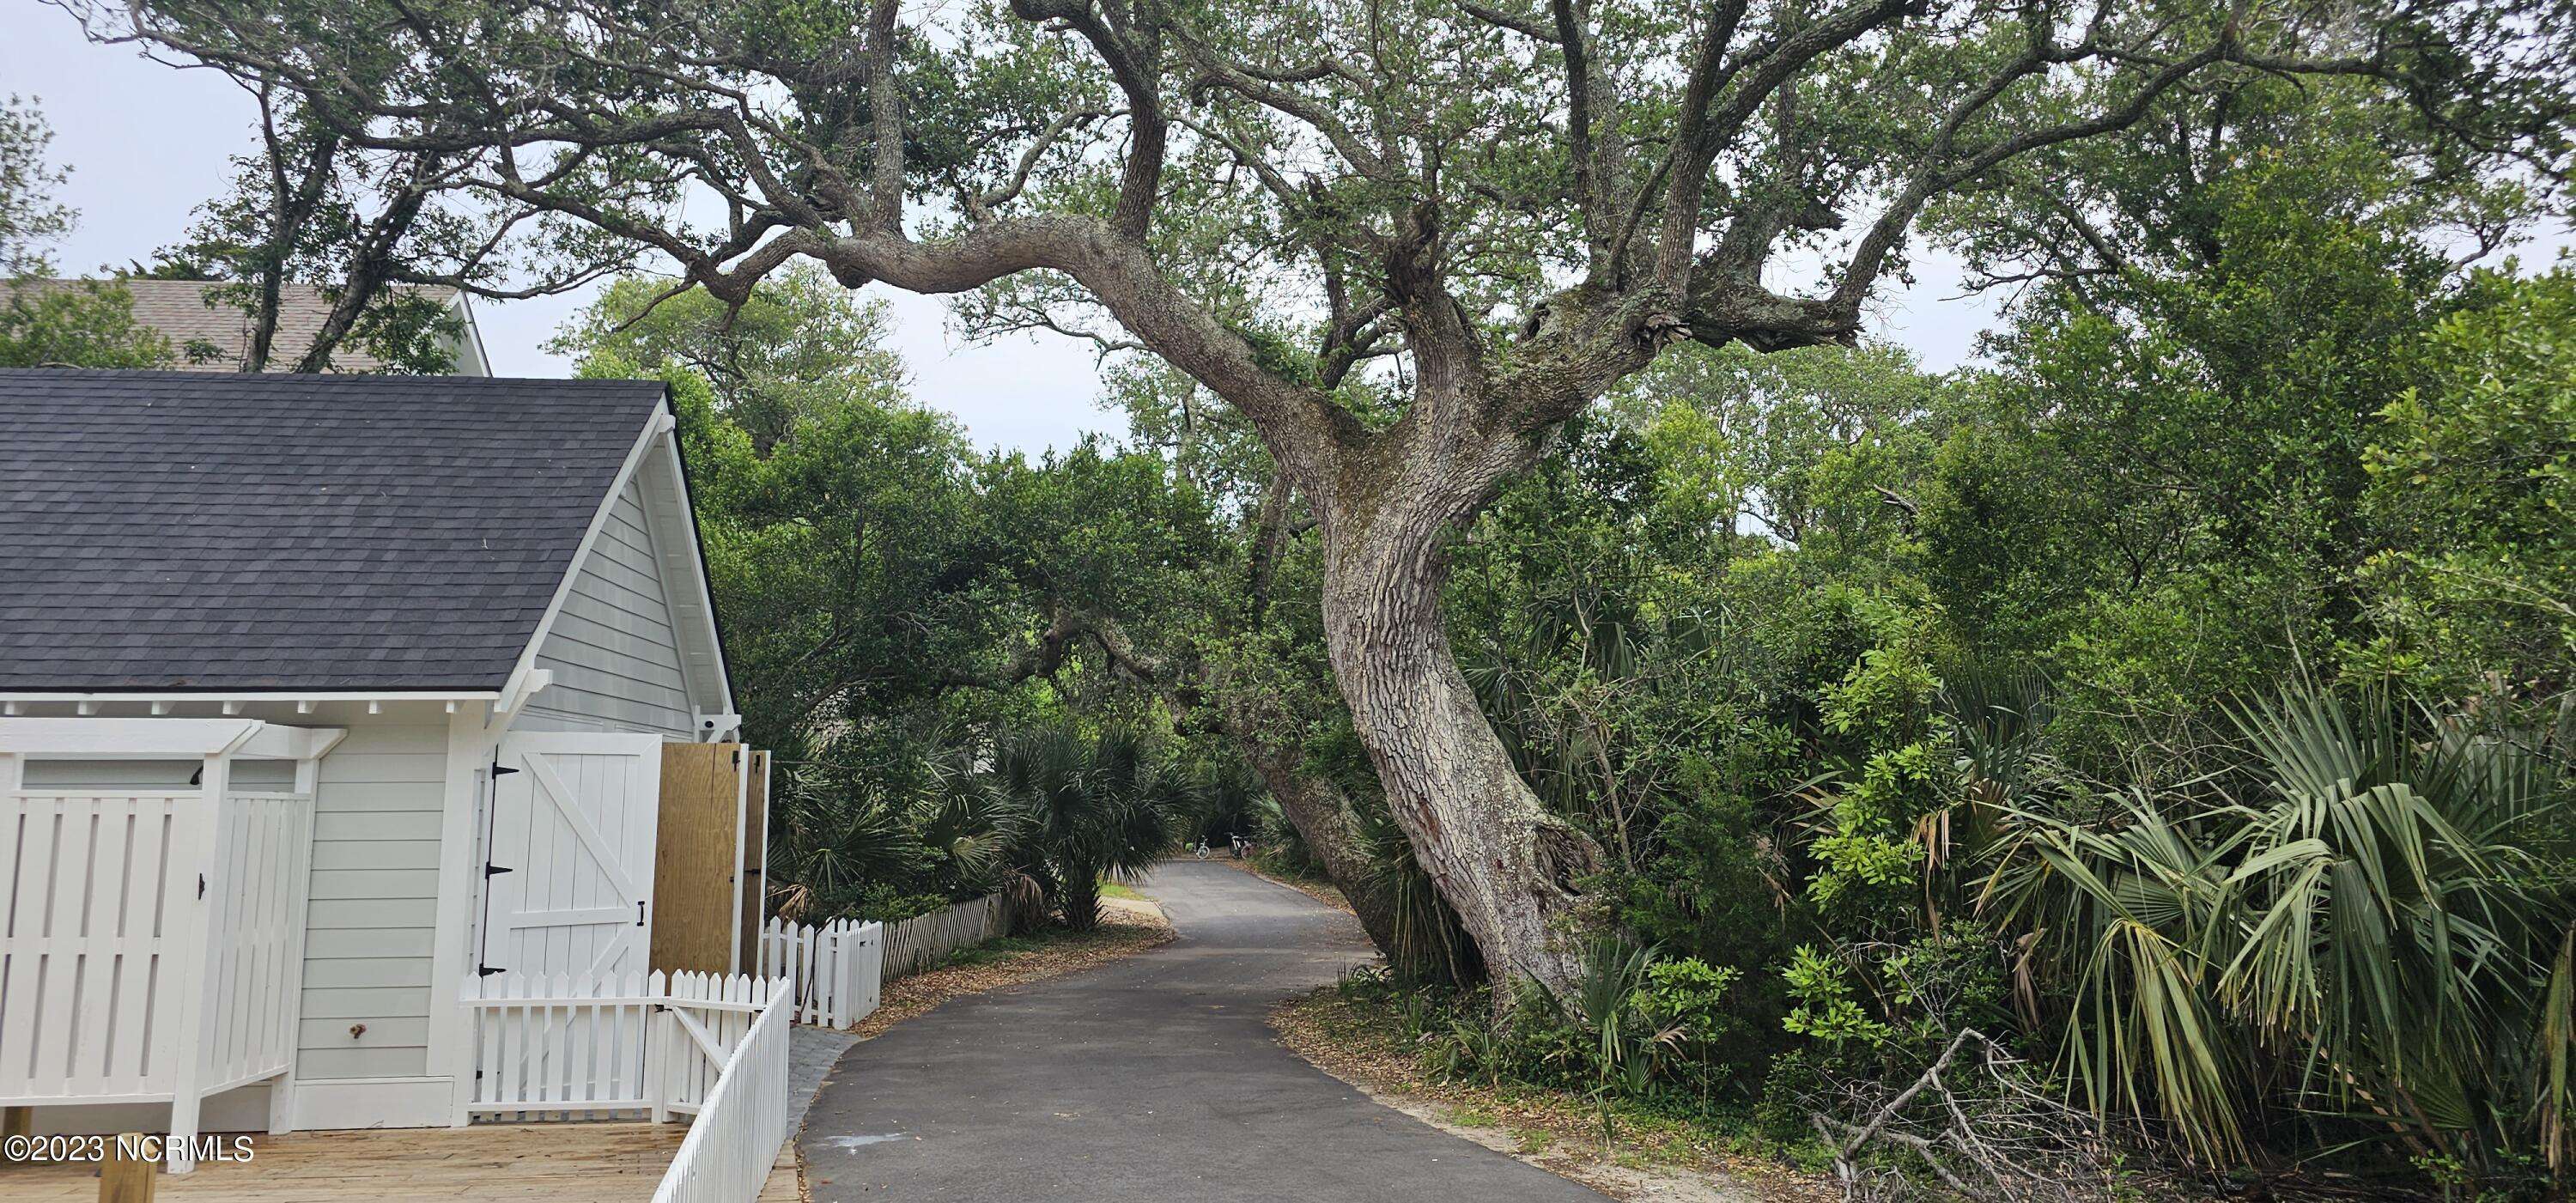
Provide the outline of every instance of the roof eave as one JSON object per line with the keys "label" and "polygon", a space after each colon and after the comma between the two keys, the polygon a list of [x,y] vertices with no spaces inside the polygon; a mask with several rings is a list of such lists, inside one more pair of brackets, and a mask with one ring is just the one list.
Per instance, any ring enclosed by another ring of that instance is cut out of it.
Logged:
{"label": "roof eave", "polygon": [[21,689],[0,688],[0,701],[72,701],[95,700],[143,701],[237,701],[492,700],[502,696],[498,690],[445,687],[316,688],[312,687],[262,688],[212,687],[118,686]]}

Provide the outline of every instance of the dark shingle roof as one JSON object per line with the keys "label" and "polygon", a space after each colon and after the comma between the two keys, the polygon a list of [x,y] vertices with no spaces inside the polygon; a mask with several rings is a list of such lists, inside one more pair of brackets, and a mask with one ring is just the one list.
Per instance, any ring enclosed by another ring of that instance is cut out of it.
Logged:
{"label": "dark shingle roof", "polygon": [[499,688],[532,636],[616,473],[664,396],[660,383],[379,376],[221,376],[168,372],[0,370],[0,690]]}

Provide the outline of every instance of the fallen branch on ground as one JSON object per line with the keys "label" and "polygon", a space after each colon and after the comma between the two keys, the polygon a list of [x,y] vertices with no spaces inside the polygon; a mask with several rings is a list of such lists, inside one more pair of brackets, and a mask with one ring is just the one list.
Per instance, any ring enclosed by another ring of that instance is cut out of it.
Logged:
{"label": "fallen branch on ground", "polygon": [[1884,1082],[1846,1083],[1842,1119],[1823,1110],[1810,1111],[1810,1124],[1834,1154],[1834,1171],[1849,1200],[1903,1200],[1935,1194],[1924,1174],[1957,1196],[2020,1203],[2085,1203],[2114,1195],[2109,1150],[2087,1115],[2037,1091],[2012,1053],[1974,1029],[1961,1029],[1916,1080],[1890,1095]]}

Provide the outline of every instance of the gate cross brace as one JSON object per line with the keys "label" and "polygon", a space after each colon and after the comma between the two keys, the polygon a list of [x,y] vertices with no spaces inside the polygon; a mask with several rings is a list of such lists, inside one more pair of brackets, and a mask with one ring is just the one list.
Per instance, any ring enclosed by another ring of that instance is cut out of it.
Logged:
{"label": "gate cross brace", "polygon": [[710,1063],[721,1067],[724,1061],[723,1053],[711,1035],[698,1021],[685,1010],[677,1007],[665,1007],[679,1024]]}

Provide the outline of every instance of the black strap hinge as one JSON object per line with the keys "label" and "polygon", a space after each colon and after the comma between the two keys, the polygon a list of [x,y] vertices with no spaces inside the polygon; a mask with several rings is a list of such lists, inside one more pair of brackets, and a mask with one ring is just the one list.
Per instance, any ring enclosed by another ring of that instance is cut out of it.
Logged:
{"label": "black strap hinge", "polygon": [[484,868],[484,874],[487,878],[514,871],[511,867],[498,866],[487,862]]}

